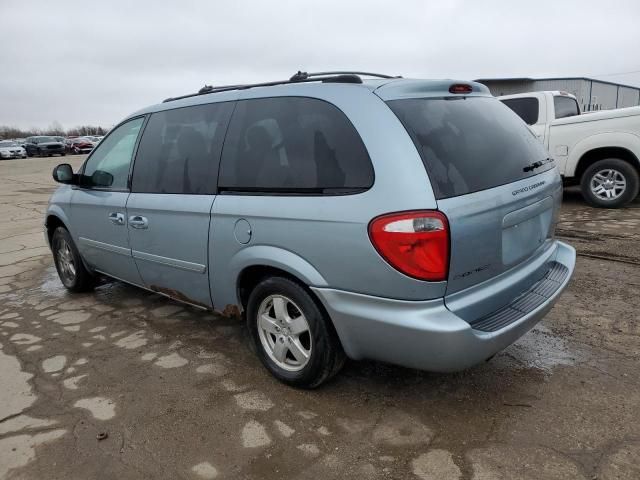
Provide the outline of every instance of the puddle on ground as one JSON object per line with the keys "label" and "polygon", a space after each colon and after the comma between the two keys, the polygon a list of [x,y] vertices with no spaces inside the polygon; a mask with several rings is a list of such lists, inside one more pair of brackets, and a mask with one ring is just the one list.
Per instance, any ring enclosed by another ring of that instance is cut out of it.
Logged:
{"label": "puddle on ground", "polygon": [[50,266],[52,267],[47,268],[43,276],[44,278],[43,282],[40,284],[39,289],[41,292],[50,297],[56,298],[60,298],[69,294],[59,279],[55,266]]}
{"label": "puddle on ground", "polygon": [[75,402],[74,407],[81,408],[88,410],[95,419],[100,420],[109,420],[115,416],[115,405],[113,401],[107,398],[101,397],[89,398],[81,399]]}
{"label": "puddle on ground", "polygon": [[514,362],[520,367],[537,369],[549,374],[557,366],[572,366],[586,359],[586,354],[569,346],[567,341],[556,335],[549,329],[543,325],[538,325],[504,351],[496,356],[491,362],[497,365],[506,364],[512,367]]}

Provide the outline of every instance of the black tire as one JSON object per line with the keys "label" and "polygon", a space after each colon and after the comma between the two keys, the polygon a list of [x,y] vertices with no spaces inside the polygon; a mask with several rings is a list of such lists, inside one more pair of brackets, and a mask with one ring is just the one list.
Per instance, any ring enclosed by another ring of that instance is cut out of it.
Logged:
{"label": "black tire", "polygon": [[[293,281],[283,277],[266,277],[253,290],[250,294],[247,306],[247,321],[248,327],[256,353],[263,364],[272,375],[282,382],[291,386],[310,389],[317,387],[338,373],[344,364],[346,358],[339,340],[330,320],[322,308],[305,288]],[[262,343],[259,332],[258,321],[259,310],[262,303],[272,295],[281,295],[291,300],[304,316],[309,327],[310,354],[306,365],[298,371],[290,371],[281,367],[272,359]]]}
{"label": "black tire", "polygon": [[[79,252],[69,232],[63,227],[57,227],[53,234],[51,244],[55,265],[60,279],[64,286],[71,292],[84,292],[92,290],[95,285],[95,278],[85,267]],[[69,270],[65,268],[65,256],[69,256],[73,264],[74,275],[71,275]],[[64,245],[68,245],[68,253],[63,253]]]}
{"label": "black tire", "polygon": [[67,153],[63,152],[62,151],[61,156],[66,156],[66,154]]}
{"label": "black tire", "polygon": [[[592,206],[600,208],[619,208],[634,200],[637,196],[640,188],[640,180],[638,172],[631,163],[618,159],[613,158],[600,160],[596,162],[586,169],[581,178],[581,192],[586,202]],[[615,171],[624,178],[626,185],[624,190],[616,197],[608,200],[597,195],[591,190],[591,182],[597,174],[604,170]]]}

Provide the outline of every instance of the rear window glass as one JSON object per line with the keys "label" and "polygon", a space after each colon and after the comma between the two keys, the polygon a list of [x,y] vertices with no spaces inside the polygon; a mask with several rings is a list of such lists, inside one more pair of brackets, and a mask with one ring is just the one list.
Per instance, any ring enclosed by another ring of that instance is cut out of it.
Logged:
{"label": "rear window glass", "polygon": [[230,191],[323,194],[349,193],[369,188],[373,183],[373,168],[361,138],[351,123],[339,109],[324,101],[309,98],[293,97],[278,97],[238,101],[225,142],[219,178],[219,187]]}
{"label": "rear window glass", "polygon": [[525,167],[549,157],[543,145],[510,109],[494,98],[482,97],[459,97],[450,99],[407,99],[388,101],[389,106],[405,126],[421,156],[431,181],[437,199],[449,198],[495,187],[523,179],[553,168],[553,163],[549,162],[536,169],[525,171]]}
{"label": "rear window glass", "polygon": [[501,101],[519,116],[524,121],[529,125],[537,124],[539,112],[539,102],[537,98],[533,97],[529,97],[527,98],[517,98],[502,100]]}
{"label": "rear window glass", "polygon": [[579,109],[576,100],[570,97],[558,96],[554,96],[554,100],[555,116],[556,119],[574,116],[579,115]]}

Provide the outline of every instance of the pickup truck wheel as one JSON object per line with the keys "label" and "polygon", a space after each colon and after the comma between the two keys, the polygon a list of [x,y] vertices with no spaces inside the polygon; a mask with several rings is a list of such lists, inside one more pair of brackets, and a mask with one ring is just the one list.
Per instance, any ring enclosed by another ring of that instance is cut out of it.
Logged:
{"label": "pickup truck wheel", "polygon": [[626,161],[612,158],[598,161],[586,169],[581,178],[581,192],[586,202],[593,206],[601,208],[619,208],[634,200],[638,194],[640,186],[640,180],[637,170]]}
{"label": "pickup truck wheel", "polygon": [[282,382],[292,386],[304,388],[315,388],[336,374],[344,364],[345,356],[341,345],[327,317],[308,292],[300,285],[286,278],[280,277],[268,277],[257,285],[250,294],[247,306],[247,323],[258,357],[271,374]]}
{"label": "pickup truck wheel", "polygon": [[73,292],[85,292],[91,290],[95,285],[95,279],[91,273],[85,268],[79,252],[69,232],[64,227],[58,227],[54,232],[51,243],[55,264],[60,280],[67,289]]}

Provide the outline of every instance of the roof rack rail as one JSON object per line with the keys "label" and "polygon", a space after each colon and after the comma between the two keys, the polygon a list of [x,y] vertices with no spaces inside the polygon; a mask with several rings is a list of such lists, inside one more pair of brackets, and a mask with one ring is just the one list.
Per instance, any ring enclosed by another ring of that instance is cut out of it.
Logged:
{"label": "roof rack rail", "polygon": [[363,83],[359,75],[377,77],[386,79],[401,78],[382,74],[363,72],[337,71],[309,73],[299,71],[289,79],[277,81],[248,84],[218,86],[204,85],[198,92],[175,97],[171,97],[162,101],[165,103],[191,97],[212,93],[236,90],[242,90],[256,87],[273,86],[294,83],[323,82],[324,83]]}
{"label": "roof rack rail", "polygon": [[402,78],[401,76],[392,76],[388,75],[369,72],[353,71],[334,71],[320,72],[310,73],[299,71],[290,78],[291,82],[306,80],[312,77],[334,75],[348,75],[363,76],[376,77],[385,79]]}

